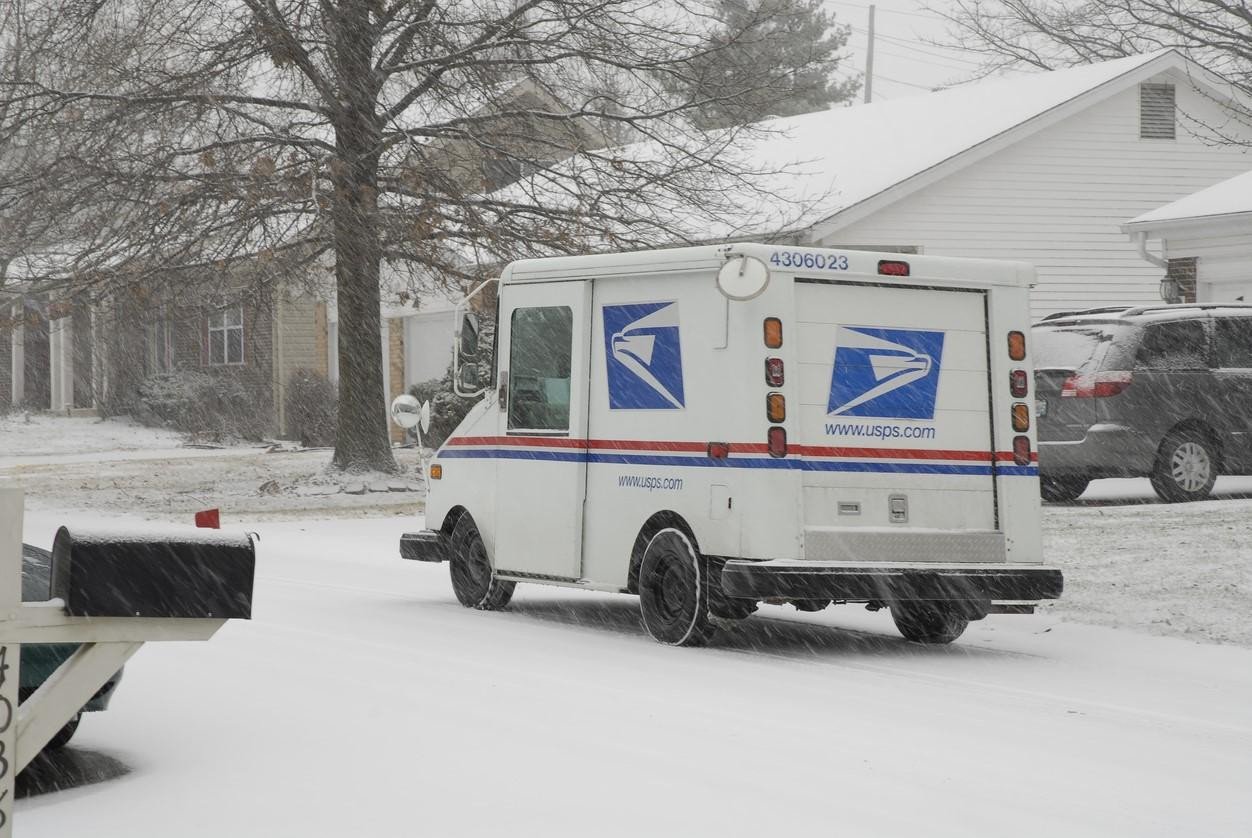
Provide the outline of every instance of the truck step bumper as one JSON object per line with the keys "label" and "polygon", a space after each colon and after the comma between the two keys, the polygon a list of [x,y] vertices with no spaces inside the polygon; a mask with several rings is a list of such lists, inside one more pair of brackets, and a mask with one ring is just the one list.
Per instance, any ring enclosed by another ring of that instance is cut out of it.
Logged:
{"label": "truck step bumper", "polygon": [[400,555],[402,559],[437,563],[449,560],[447,540],[443,533],[438,531],[425,530],[420,532],[402,534],[400,541]]}
{"label": "truck step bumper", "polygon": [[926,565],[921,563],[874,565],[841,562],[771,561],[730,560],[722,570],[722,586],[728,596],[746,598],[828,599],[851,601],[909,601],[992,600],[1033,601],[1059,598],[1064,587],[1060,569],[1031,565],[991,564]]}

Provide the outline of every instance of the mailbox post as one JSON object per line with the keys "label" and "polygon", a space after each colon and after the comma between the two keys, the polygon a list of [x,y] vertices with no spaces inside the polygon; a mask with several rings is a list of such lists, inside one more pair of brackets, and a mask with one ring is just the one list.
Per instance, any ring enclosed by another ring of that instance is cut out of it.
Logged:
{"label": "mailbox post", "polygon": [[[21,601],[23,492],[17,487],[0,485],[0,838],[11,838],[15,777],[143,643],[148,641],[207,640],[230,618],[250,618],[254,560],[251,538],[204,541],[184,536],[105,539],[79,536],[62,527],[53,552],[53,602],[25,603]],[[20,648],[22,643],[76,643],[80,648],[23,702],[19,703]],[[114,594],[129,573],[136,599],[124,611]]]}
{"label": "mailbox post", "polygon": [[[0,838],[9,838],[12,834],[12,813],[15,793],[17,726],[20,677],[20,645],[0,639]],[[6,624],[15,620],[21,605],[21,543],[24,505],[22,492],[18,488],[0,485],[0,624]]]}

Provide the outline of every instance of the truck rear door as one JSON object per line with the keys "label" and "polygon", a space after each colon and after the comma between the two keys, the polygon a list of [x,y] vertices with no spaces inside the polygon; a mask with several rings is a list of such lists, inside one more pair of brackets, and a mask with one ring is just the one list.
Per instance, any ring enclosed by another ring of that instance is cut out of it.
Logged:
{"label": "truck rear door", "polygon": [[801,409],[793,433],[803,457],[803,517],[806,559],[852,561],[1004,561],[1004,547],[998,524],[994,473],[995,447],[990,411],[986,292],[859,282],[796,279]]}

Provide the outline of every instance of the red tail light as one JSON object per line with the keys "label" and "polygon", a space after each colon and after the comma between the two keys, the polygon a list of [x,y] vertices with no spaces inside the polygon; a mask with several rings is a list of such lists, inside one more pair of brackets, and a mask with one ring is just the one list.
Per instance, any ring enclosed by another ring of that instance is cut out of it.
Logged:
{"label": "red tail light", "polygon": [[892,276],[910,276],[910,267],[908,262],[896,260],[880,260],[878,263],[878,274]]}
{"label": "red tail light", "polygon": [[1012,396],[1016,398],[1023,398],[1027,395],[1028,389],[1028,375],[1026,371],[1021,369],[1013,369],[1010,375],[1010,391]]}
{"label": "red tail light", "polygon": [[1133,375],[1131,371],[1110,371],[1092,374],[1074,374],[1065,379],[1060,394],[1062,398],[1100,398],[1118,395],[1132,385]]}
{"label": "red tail light", "polygon": [[767,385],[773,387],[781,387],[784,382],[784,364],[781,358],[770,357],[765,360],[765,376]]}
{"label": "red tail light", "polygon": [[1013,440],[1013,452],[1015,464],[1025,466],[1030,465],[1031,461],[1030,439],[1026,436],[1016,436]]}
{"label": "red tail light", "polygon": [[730,444],[725,442],[709,442],[707,448],[708,457],[712,459],[727,459],[730,452]]}
{"label": "red tail light", "polygon": [[767,440],[769,453],[772,457],[781,458],[786,456],[787,452],[787,440],[785,428],[778,426],[774,426],[769,428]]}

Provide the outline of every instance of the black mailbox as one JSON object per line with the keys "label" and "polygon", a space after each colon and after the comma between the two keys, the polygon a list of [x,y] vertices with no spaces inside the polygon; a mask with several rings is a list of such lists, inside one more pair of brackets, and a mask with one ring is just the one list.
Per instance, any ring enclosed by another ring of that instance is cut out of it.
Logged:
{"label": "black mailbox", "polygon": [[205,530],[135,533],[71,530],[63,525],[56,534],[51,561],[51,596],[64,600],[66,613],[72,616],[192,618],[250,618],[255,566],[255,548],[251,535]]}

